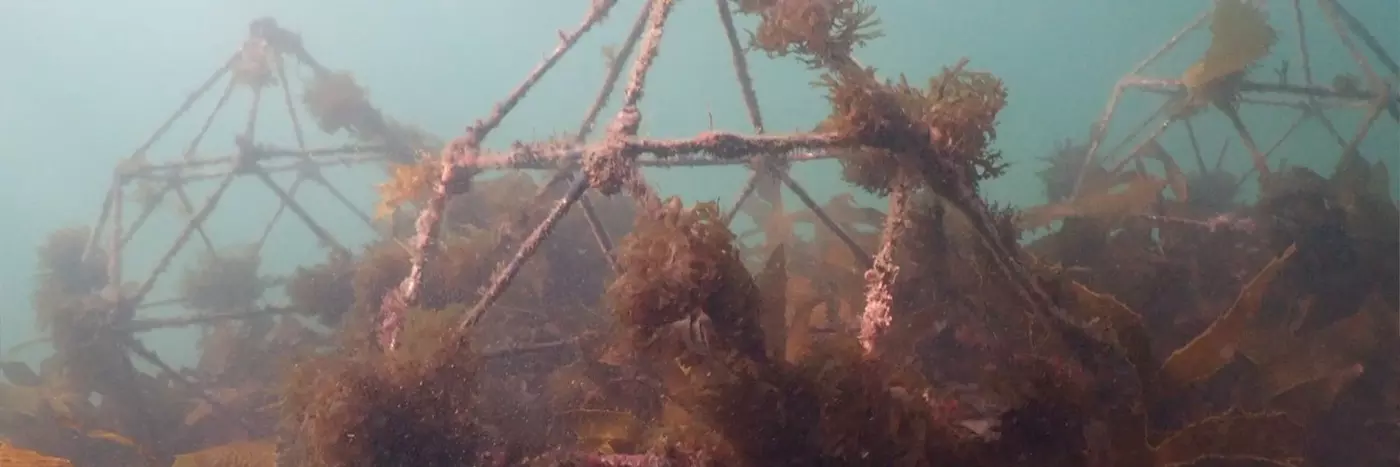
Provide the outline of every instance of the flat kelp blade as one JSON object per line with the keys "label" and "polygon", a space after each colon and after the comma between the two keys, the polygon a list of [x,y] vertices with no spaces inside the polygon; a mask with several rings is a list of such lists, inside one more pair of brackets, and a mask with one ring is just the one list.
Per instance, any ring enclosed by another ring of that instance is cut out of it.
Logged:
{"label": "flat kelp blade", "polygon": [[1302,426],[1292,422],[1283,413],[1245,413],[1233,410],[1224,414],[1206,418],[1183,428],[1167,437],[1154,448],[1156,465],[1161,466],[1181,464],[1191,465],[1196,459],[1216,457],[1221,458],[1265,459],[1283,465],[1291,465],[1299,458],[1306,433]]}
{"label": "flat kelp blade", "polygon": [[1385,161],[1378,161],[1375,165],[1372,175],[1367,182],[1369,191],[1393,206],[1395,205],[1394,194],[1391,185],[1390,173]]}
{"label": "flat kelp blade", "polygon": [[629,412],[610,410],[580,409],[565,412],[562,417],[572,429],[580,444],[587,449],[602,449],[606,446],[611,448],[614,443],[636,443],[643,432],[642,422]]}
{"label": "flat kelp blade", "polygon": [[1149,177],[1134,177],[1124,182],[1099,192],[1084,195],[1071,202],[1052,203],[1025,209],[1017,219],[1017,226],[1024,230],[1032,230],[1048,226],[1054,222],[1070,217],[1112,217],[1140,213],[1159,202],[1159,194],[1168,184],[1166,180]]}
{"label": "flat kelp blade", "polygon": [[13,467],[73,467],[73,463],[65,459],[54,457],[46,456],[38,452],[22,449],[0,440],[0,466]]}
{"label": "flat kelp blade", "polygon": [[1163,165],[1165,180],[1178,201],[1189,201],[1188,180],[1184,172],[1169,153],[1154,139],[1149,141],[1144,148],[1146,156],[1158,161]]}
{"label": "flat kelp blade", "polygon": [[1318,378],[1299,384],[1269,398],[1269,406],[1273,408],[1287,413],[1296,420],[1305,423],[1312,421],[1316,416],[1327,413],[1333,406],[1338,396],[1366,371],[1363,364],[1354,364],[1347,367],[1335,370]]}
{"label": "flat kelp blade", "polygon": [[785,245],[780,244],[775,247],[765,264],[764,268],[755,279],[758,286],[762,304],[759,319],[759,323],[765,335],[765,343],[770,357],[782,357],[785,352],[788,326],[786,318],[788,275]]}
{"label": "flat kelp blade", "polygon": [[1213,12],[1210,28],[1212,39],[1204,56],[1186,72],[1180,80],[1189,88],[1194,91],[1226,76],[1245,70],[1259,60],[1267,56],[1271,48],[1277,40],[1277,33],[1272,29],[1264,12],[1243,0],[1223,0],[1217,2]]}
{"label": "flat kelp blade", "polygon": [[216,446],[198,451],[176,456],[172,467],[274,467],[276,463],[277,452],[275,443],[271,441],[250,441],[232,443]]}
{"label": "flat kelp blade", "polygon": [[792,306],[792,315],[785,333],[786,338],[784,352],[785,360],[791,363],[796,363],[806,356],[810,349],[812,341],[812,318],[818,306],[822,306],[826,301],[820,292],[816,291],[810,279],[796,276],[789,284],[788,301]]}
{"label": "flat kelp blade", "polygon": [[1272,406],[1284,408],[1301,419],[1329,410],[1337,394],[1365,371],[1363,363],[1380,345],[1385,333],[1393,333],[1395,328],[1382,324],[1383,317],[1396,312],[1377,293],[1371,295],[1362,311],[1333,324],[1325,329],[1300,336],[1281,335],[1277,332],[1267,335],[1280,350],[1271,354],[1265,353],[1263,358],[1252,358],[1259,371],[1259,398]]}
{"label": "flat kelp blade", "polygon": [[1071,282],[1070,287],[1075,305],[1071,312],[1077,315],[1082,321],[1092,326],[1106,327],[1105,332],[1098,334],[1111,336],[1115,340],[1114,344],[1124,355],[1133,366],[1140,379],[1144,389],[1150,389],[1152,376],[1156,369],[1151,353],[1149,336],[1140,315],[1111,295],[1098,293],[1077,282]]}
{"label": "flat kelp blade", "polygon": [[42,378],[24,362],[10,361],[0,362],[0,376],[2,376],[12,384],[19,386],[40,386],[43,382]]}
{"label": "flat kelp blade", "polygon": [[1187,462],[1168,464],[1162,467],[1297,467],[1296,464],[1282,462],[1269,459],[1254,457],[1249,457],[1207,456],[1203,456]]}
{"label": "flat kelp blade", "polygon": [[1222,314],[1205,330],[1188,343],[1175,351],[1166,359],[1159,373],[1166,383],[1182,386],[1206,379],[1215,373],[1233,359],[1238,345],[1254,316],[1258,314],[1265,292],[1286,263],[1296,250],[1296,245],[1291,245],[1281,254],[1266,265],[1243,289],[1231,307]]}

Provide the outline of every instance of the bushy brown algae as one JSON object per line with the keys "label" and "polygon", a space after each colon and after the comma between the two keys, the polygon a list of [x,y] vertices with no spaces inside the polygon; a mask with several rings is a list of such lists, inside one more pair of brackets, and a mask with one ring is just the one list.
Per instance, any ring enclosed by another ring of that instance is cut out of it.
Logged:
{"label": "bushy brown algae", "polygon": [[256,251],[251,248],[238,248],[217,253],[209,252],[202,255],[197,263],[185,272],[181,285],[181,294],[186,305],[205,312],[217,312],[240,311],[250,309],[263,294],[268,286],[258,272],[261,260]]}
{"label": "bushy brown algae", "polygon": [[857,48],[882,35],[878,29],[879,21],[874,15],[874,9],[860,0],[807,1],[799,0],[736,0],[740,12],[758,15],[762,19],[751,37],[751,46],[774,57],[795,56],[812,68],[823,68],[844,60]]}
{"label": "bushy brown algae", "polygon": [[[35,307],[57,352],[37,370],[18,362],[0,362],[0,458],[24,464],[81,465],[270,466],[659,465],[1266,466],[1388,465],[1400,399],[1396,340],[1398,215],[1385,165],[1346,152],[1330,175],[1293,167],[1273,173],[1256,203],[1236,199],[1239,179],[1201,161],[1189,176],[1159,147],[1148,147],[1162,174],[1108,168],[1078,145],[1061,145],[1043,176],[1049,203],[1019,213],[982,202],[977,185],[1006,168],[994,146],[996,116],[1008,98],[999,79],[956,63],[922,88],[882,80],[851,57],[855,47],[878,36],[873,8],[856,1],[741,0],[738,11],[760,17],[752,46],[823,70],[833,110],[812,140],[837,147],[848,181],[892,201],[888,211],[857,206],[848,192],[792,212],[767,187],[736,208],[759,228],[736,234],[718,204],[654,200],[633,172],[634,200],[581,198],[573,188],[516,174],[456,181],[429,157],[405,158],[380,191],[390,233],[414,230],[397,211],[427,210],[441,221],[440,233],[419,244],[389,234],[359,252],[339,251],[281,281],[258,277],[256,258],[219,252],[188,273],[184,299],[202,315],[172,319],[131,319],[130,287],[104,287],[110,257],[77,229],[57,232],[43,248]],[[304,99],[325,130],[398,147],[398,155],[432,153],[430,141],[378,114],[348,74],[321,72]],[[177,325],[206,325],[196,368],[147,375],[132,360],[165,365],[131,333]],[[735,135],[710,134],[687,143],[648,141],[619,129],[592,157],[634,168],[632,143],[676,158],[684,145],[775,145]],[[385,307],[415,260],[423,264],[422,292],[403,304],[397,348],[381,347]],[[514,281],[491,305],[500,310],[462,328],[461,315],[503,278]],[[299,37],[261,21],[254,26],[268,46],[304,56]],[[552,208],[538,199],[561,196],[546,243],[521,231]],[[261,306],[263,287],[285,282],[289,307]],[[673,2],[658,0],[638,24],[661,24]],[[871,310],[883,310],[886,329],[866,340]],[[506,274],[491,268],[520,259],[517,249],[540,253]],[[597,2],[581,31],[603,16],[614,2]],[[615,129],[635,128],[641,114],[624,110]],[[1045,234],[1024,248],[1017,241],[1023,227]],[[447,183],[470,192],[433,203]],[[641,45],[654,58],[658,26]],[[578,200],[585,216],[559,211]]]}
{"label": "bushy brown algae", "polygon": [[[1044,193],[1047,200],[1051,202],[1058,202],[1073,194],[1074,187],[1081,171],[1088,163],[1088,156],[1089,150],[1087,145],[1070,140],[1066,140],[1056,144],[1052,153],[1042,158],[1047,166],[1036,174],[1045,188]],[[1101,183],[1108,175],[1107,170],[1101,167],[1090,165],[1085,176],[1090,182],[1096,185]]]}
{"label": "bushy brown algae", "polygon": [[[718,434],[718,438],[674,439],[682,445],[701,449],[716,461],[729,465],[886,465],[906,452],[870,452],[880,448],[845,437],[862,433],[865,426],[889,426],[883,414],[871,419],[872,411],[892,410],[890,406],[866,408],[849,404],[865,400],[879,383],[866,387],[866,377],[880,378],[880,373],[863,375],[858,351],[852,348],[834,354],[812,353],[805,360],[816,366],[805,368],[770,359],[763,343],[764,335],[759,325],[762,303],[752,278],[740,263],[731,232],[718,222],[718,212],[711,203],[687,209],[674,199],[651,219],[643,219],[620,247],[621,274],[608,291],[616,313],[632,335],[633,346],[652,360],[651,368],[662,381],[667,393],[692,423],[699,423]],[[836,386],[826,393],[826,383],[844,381],[851,387]],[[668,427],[685,435],[693,426]]]}
{"label": "bushy brown algae", "polygon": [[846,180],[877,193],[888,193],[901,166],[892,153],[912,153],[930,157],[956,157],[974,180],[999,176],[1005,168],[999,153],[989,145],[995,137],[995,118],[1005,104],[1006,93],[998,79],[986,73],[965,71],[960,67],[945,70],[941,76],[930,79],[926,90],[911,86],[902,77],[898,83],[879,83],[872,71],[824,77],[822,83],[829,91],[834,113],[817,128],[849,136],[871,149],[852,152],[852,157],[842,159]]}
{"label": "bushy brown algae", "polygon": [[38,285],[32,296],[36,313],[36,323],[42,331],[47,329],[55,319],[62,319],[59,314],[82,302],[81,298],[101,289],[106,283],[106,256],[101,249],[85,252],[89,229],[70,228],[56,231],[50,234],[38,252]]}
{"label": "bushy brown algae", "polygon": [[286,287],[290,307],[298,312],[316,317],[321,323],[334,326],[340,323],[343,316],[354,309],[356,298],[354,283],[356,263],[351,255],[341,252],[332,252],[324,263],[308,267],[298,267],[289,280]]}
{"label": "bushy brown algae", "polygon": [[478,400],[473,387],[480,361],[462,342],[451,337],[443,317],[426,312],[415,314],[413,320],[438,320],[411,328],[417,347],[387,356],[356,348],[353,340],[342,352],[298,364],[283,402],[288,430],[299,433],[292,463],[311,466],[427,466],[474,465],[490,459],[490,440],[474,420]]}
{"label": "bushy brown algae", "polygon": [[672,198],[663,212],[649,214],[656,219],[641,219],[628,239],[619,246],[620,275],[609,287],[610,301],[622,324],[635,333],[639,343],[658,338],[659,331],[679,322],[693,338],[703,338],[705,323],[712,323],[714,331],[730,338],[714,344],[731,344],[735,351],[761,359],[765,358],[766,350],[756,316],[747,315],[758,309],[758,291],[739,258],[732,233],[721,223],[717,204],[702,204],[691,210],[682,209],[680,199]]}

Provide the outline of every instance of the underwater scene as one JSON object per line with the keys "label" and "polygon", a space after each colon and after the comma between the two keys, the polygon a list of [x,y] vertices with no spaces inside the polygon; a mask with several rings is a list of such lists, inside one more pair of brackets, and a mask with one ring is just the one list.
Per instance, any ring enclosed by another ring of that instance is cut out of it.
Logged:
{"label": "underwater scene", "polygon": [[[938,0],[518,0],[511,2],[404,2],[442,24],[414,24],[387,2],[356,6],[398,30],[299,21],[269,11],[180,26],[189,35],[154,44],[209,58],[139,62],[162,74],[154,96],[110,97],[50,119],[102,140],[103,154],[22,162],[0,181],[27,187],[3,192],[18,229],[35,229],[35,242],[11,241],[0,312],[0,467],[872,466],[1031,467],[1398,467],[1400,456],[1400,145],[1400,5],[1391,0],[994,1]],[[16,32],[5,47],[22,52],[3,87],[39,89],[37,69],[61,70],[62,52],[25,48]],[[42,21],[67,22],[80,13],[13,4],[5,30],[54,31]],[[36,140],[34,116],[1,119],[0,140]],[[106,92],[100,73],[75,73],[73,94]],[[1055,31],[1077,44],[1052,53],[1029,34]],[[121,52],[148,46],[116,45],[88,68],[124,67]],[[102,31],[138,28],[90,12],[82,19]],[[219,50],[210,24],[229,25],[234,47]],[[371,53],[396,66],[346,67]],[[59,190],[79,193],[69,207],[44,201]],[[115,102],[143,102],[156,111],[123,113]],[[82,143],[43,140],[63,153]],[[987,46],[1032,25],[1022,38]]]}

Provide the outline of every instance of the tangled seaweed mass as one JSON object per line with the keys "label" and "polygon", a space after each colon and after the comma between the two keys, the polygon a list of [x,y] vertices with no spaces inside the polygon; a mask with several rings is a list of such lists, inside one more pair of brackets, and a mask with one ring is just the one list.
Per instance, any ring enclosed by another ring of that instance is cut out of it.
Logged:
{"label": "tangled seaweed mass", "polygon": [[[255,21],[249,45],[229,62],[234,82],[303,105],[321,131],[351,135],[350,152],[376,152],[388,175],[375,214],[360,216],[381,235],[362,249],[345,248],[266,175],[278,160],[297,159],[299,179],[335,190],[315,167],[337,150],[280,149],[240,135],[240,154],[206,207],[192,208],[174,251],[192,238],[208,246],[176,287],[190,316],[147,318],[153,279],[173,261],[166,255],[150,280],[123,283],[122,247],[170,188],[153,188],[136,223],[122,220],[120,184],[107,204],[115,226],[57,230],[41,248],[34,311],[55,353],[36,368],[17,361],[0,361],[0,466],[592,466],[1157,466],[1394,466],[1400,439],[1400,350],[1397,346],[1400,218],[1386,166],[1345,147],[1330,174],[1295,166],[1261,172],[1258,196],[1242,200],[1241,175],[1204,163],[1188,174],[1154,138],[1116,165],[1090,144],[1067,141],[1056,146],[1040,173],[1048,204],[1017,210],[986,203],[979,186],[1008,167],[993,143],[1008,89],[997,77],[959,61],[921,85],[881,79],[852,53],[881,36],[873,7],[860,0],[716,0],[745,97],[755,95],[732,11],[757,22],[748,47],[775,57],[795,57],[819,74],[833,111],[811,134],[765,135],[756,99],[746,98],[757,136],[710,132],[691,139],[661,140],[638,135],[642,90],[675,0],[648,0],[626,41],[610,52],[608,81],[577,134],[489,153],[481,143],[544,73],[619,2],[595,0],[584,21],[516,91],[460,138],[446,144],[380,114],[349,73],[329,71],[302,48],[301,38],[268,20]],[[261,177],[330,251],[326,260],[278,278],[264,274],[258,248],[215,249],[200,225],[234,175]],[[1219,0],[1207,56],[1179,82],[1179,96],[1228,95],[1230,117],[1254,86],[1245,75],[1276,39],[1266,17],[1241,0]],[[733,206],[659,198],[638,167],[681,166],[696,162],[749,164],[751,178]],[[860,205],[846,192],[820,203],[788,171],[789,164],[828,155],[838,158],[846,181],[889,203],[885,210]],[[201,328],[197,365],[176,370],[143,345],[137,333],[176,326]],[[139,152],[119,173],[135,181],[173,179]],[[313,70],[299,101],[289,89],[284,56]],[[595,122],[619,84],[624,98],[613,122]],[[1376,81],[1351,80],[1340,96],[1378,92]],[[736,216],[752,220],[753,230],[736,229]],[[1328,0],[1327,15],[1346,14]]]}

